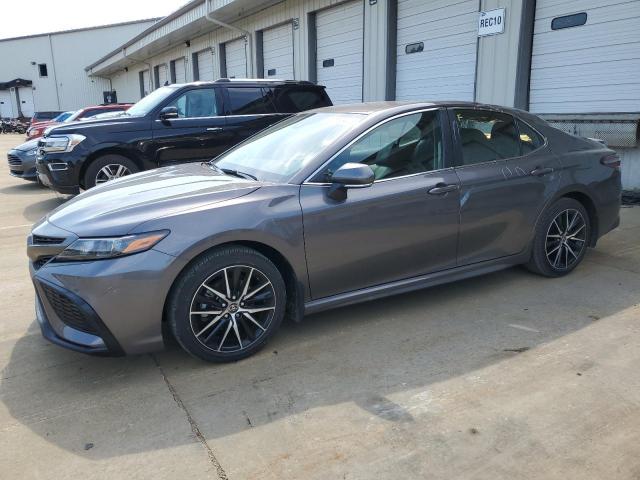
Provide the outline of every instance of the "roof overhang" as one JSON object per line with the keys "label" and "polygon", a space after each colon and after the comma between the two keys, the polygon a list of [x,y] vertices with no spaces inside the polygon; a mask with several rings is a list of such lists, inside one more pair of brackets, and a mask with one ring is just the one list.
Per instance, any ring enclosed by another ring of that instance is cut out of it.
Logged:
{"label": "roof overhang", "polygon": [[[85,68],[89,75],[107,77],[132,65],[146,61],[150,57],[160,54],[194,38],[222,27],[211,22],[206,19],[207,2],[203,0],[192,0],[181,8],[153,25],[112,52]],[[243,17],[254,13],[274,4],[278,3],[282,0],[212,0],[210,14],[218,20],[227,23],[232,23]]]}
{"label": "roof overhang", "polygon": [[9,89],[13,87],[24,87],[31,86],[33,81],[20,78],[17,78],[6,82],[0,82],[0,90],[5,90]]}

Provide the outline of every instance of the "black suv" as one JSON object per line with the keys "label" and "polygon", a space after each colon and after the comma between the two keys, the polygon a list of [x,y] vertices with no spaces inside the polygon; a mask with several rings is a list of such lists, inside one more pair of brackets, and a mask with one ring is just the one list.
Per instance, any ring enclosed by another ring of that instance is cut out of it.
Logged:
{"label": "black suv", "polygon": [[62,194],[78,194],[80,189],[88,189],[98,184],[132,173],[177,163],[209,160],[264,128],[294,113],[306,110],[332,105],[324,87],[305,81],[237,80],[221,79],[214,82],[200,82],[160,87],[119,116],[57,126],[46,132],[39,142],[36,164],[39,180]]}

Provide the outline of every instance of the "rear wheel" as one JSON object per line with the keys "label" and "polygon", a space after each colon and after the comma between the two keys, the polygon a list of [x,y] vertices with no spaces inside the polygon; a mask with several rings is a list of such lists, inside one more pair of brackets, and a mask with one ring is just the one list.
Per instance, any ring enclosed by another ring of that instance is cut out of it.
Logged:
{"label": "rear wheel", "polygon": [[572,271],[583,259],[587,249],[591,233],[591,227],[588,213],[582,204],[576,200],[569,198],[562,198],[549,207],[543,214],[536,229],[531,259],[527,265],[528,269],[536,273],[550,277],[557,277],[565,275]]}
{"label": "rear wheel", "polygon": [[138,166],[131,160],[123,156],[114,154],[109,154],[98,158],[91,163],[87,169],[84,176],[84,188],[89,189],[99,184],[125,176],[139,171]]}
{"label": "rear wheel", "polygon": [[172,291],[168,306],[168,319],[173,333],[179,344],[189,353],[206,361],[223,362],[239,360],[253,354],[263,347],[280,325],[285,314],[286,294],[284,281],[276,266],[267,258],[255,250],[239,246],[216,249],[204,255],[182,273]]}

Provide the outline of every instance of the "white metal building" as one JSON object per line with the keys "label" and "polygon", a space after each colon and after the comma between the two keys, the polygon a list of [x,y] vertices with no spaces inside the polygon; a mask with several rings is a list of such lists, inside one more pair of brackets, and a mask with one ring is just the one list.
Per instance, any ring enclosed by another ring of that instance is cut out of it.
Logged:
{"label": "white metal building", "polygon": [[[383,100],[473,100],[527,109],[540,114],[560,128],[586,136],[602,138],[619,151],[623,161],[623,181],[626,188],[640,189],[640,150],[638,138],[640,115],[640,0],[193,0],[170,15],[129,35],[103,55],[95,48],[87,55],[85,84],[77,87],[83,102],[92,96],[87,91],[115,90],[119,101],[136,101],[160,85],[226,77],[258,77],[309,80],[324,84],[335,103]],[[18,71],[8,78],[0,61],[0,82],[16,79],[33,80],[34,103],[39,104],[41,93],[53,90],[34,75],[37,67]],[[60,108],[72,107],[66,93],[60,95]],[[67,66],[68,75],[80,75],[79,70]],[[46,108],[58,107],[56,102],[47,101]]]}
{"label": "white metal building", "polygon": [[83,68],[98,57],[105,54],[135,35],[152,25],[157,19],[151,19],[90,28],[43,34],[0,40],[0,117],[31,116],[35,110],[45,111],[70,110],[103,102],[103,92],[110,89],[109,79],[96,76],[88,78]]}

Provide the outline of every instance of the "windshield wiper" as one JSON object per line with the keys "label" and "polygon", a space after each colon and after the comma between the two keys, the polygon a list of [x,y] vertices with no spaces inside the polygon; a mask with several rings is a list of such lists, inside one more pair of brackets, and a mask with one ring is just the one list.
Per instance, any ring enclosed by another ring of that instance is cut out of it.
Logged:
{"label": "windshield wiper", "polygon": [[203,162],[203,166],[205,163],[217,172],[238,177],[240,178],[249,179],[253,180],[258,181],[257,177],[251,174],[232,169],[224,168],[219,167],[215,162],[211,161],[207,162]]}

